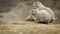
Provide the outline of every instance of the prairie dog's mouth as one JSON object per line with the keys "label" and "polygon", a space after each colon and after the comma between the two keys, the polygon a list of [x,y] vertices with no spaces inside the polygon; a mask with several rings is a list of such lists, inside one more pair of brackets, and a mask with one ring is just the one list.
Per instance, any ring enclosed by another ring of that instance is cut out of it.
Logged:
{"label": "prairie dog's mouth", "polygon": [[33,13],[31,14],[35,16],[36,14],[37,13]]}
{"label": "prairie dog's mouth", "polygon": [[37,8],[39,8],[39,6],[37,5],[34,6]]}

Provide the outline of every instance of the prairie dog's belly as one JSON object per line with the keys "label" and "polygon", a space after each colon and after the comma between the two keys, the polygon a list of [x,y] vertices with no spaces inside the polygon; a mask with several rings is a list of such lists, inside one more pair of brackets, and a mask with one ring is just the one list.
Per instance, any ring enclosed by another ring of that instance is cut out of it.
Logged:
{"label": "prairie dog's belly", "polygon": [[44,18],[50,17],[50,13],[49,15],[48,11],[44,10],[40,10],[38,13],[39,16],[43,18],[46,17]]}
{"label": "prairie dog's belly", "polygon": [[36,19],[39,21],[45,21],[50,19],[51,17],[51,15],[45,10],[39,10],[39,11],[36,16]]}

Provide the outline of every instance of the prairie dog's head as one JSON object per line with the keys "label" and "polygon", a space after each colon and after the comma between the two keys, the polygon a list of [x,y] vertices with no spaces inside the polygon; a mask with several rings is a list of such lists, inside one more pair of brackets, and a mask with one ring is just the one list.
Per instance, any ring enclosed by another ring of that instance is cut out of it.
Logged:
{"label": "prairie dog's head", "polygon": [[33,7],[36,8],[43,8],[44,6],[40,3],[42,2],[37,1],[33,3]]}
{"label": "prairie dog's head", "polygon": [[40,11],[34,9],[30,11],[30,14],[33,15],[37,15],[39,12]]}

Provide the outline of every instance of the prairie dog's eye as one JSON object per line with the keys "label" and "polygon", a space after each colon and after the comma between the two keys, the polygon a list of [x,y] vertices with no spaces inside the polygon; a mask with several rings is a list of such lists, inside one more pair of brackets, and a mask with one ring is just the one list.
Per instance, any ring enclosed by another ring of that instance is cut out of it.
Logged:
{"label": "prairie dog's eye", "polygon": [[33,11],[32,10],[32,12],[33,12]]}

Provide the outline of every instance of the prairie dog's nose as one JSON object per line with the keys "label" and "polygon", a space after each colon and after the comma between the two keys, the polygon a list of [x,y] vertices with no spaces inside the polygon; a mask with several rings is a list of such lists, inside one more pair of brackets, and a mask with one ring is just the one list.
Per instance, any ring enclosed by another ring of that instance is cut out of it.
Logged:
{"label": "prairie dog's nose", "polygon": [[33,13],[32,14],[33,16]]}

